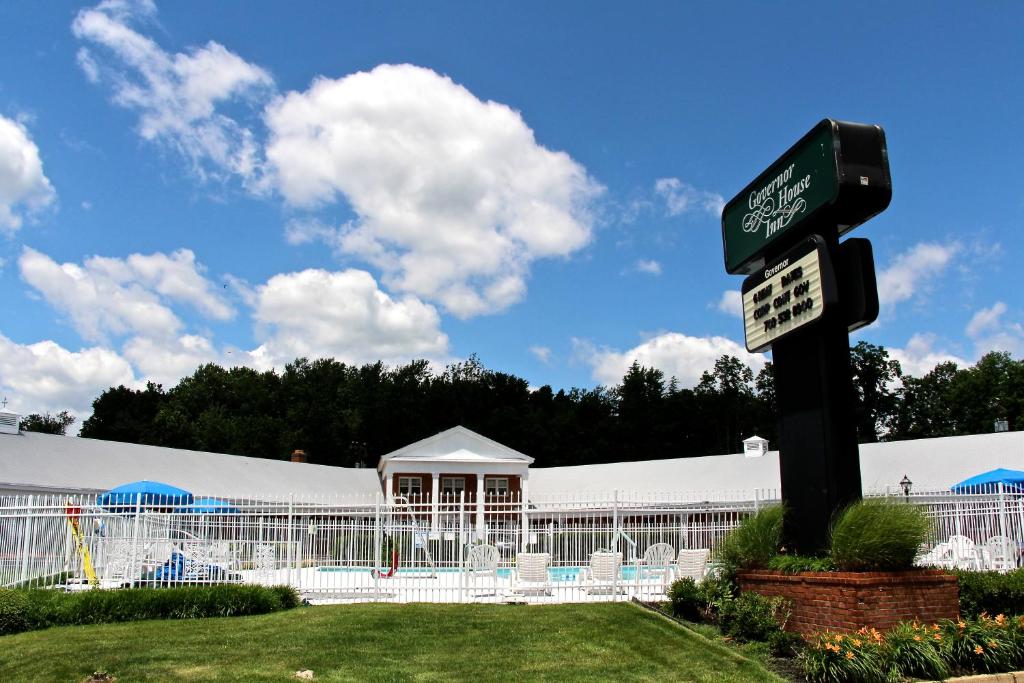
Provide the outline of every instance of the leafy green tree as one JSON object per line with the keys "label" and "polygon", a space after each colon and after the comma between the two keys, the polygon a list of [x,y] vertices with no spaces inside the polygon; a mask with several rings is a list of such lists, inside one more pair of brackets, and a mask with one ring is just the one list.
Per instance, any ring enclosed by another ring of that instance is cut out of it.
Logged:
{"label": "leafy green tree", "polygon": [[53,416],[48,412],[42,415],[34,413],[29,415],[21,420],[19,424],[20,431],[43,433],[57,435],[65,435],[67,428],[71,426],[77,419],[65,410]]}
{"label": "leafy green tree", "polygon": [[883,347],[860,341],[850,350],[850,360],[852,379],[856,394],[855,416],[858,440],[863,443],[875,442],[892,431],[897,418],[899,399],[898,386],[903,373],[898,361],[890,359],[888,353]]}
{"label": "leafy green tree", "polygon": [[157,432],[154,423],[155,417],[166,400],[166,396],[161,385],[149,382],[144,390],[131,389],[122,385],[107,389],[92,402],[93,413],[83,424],[80,433],[81,437],[142,444],[159,445],[165,444],[161,435]]}

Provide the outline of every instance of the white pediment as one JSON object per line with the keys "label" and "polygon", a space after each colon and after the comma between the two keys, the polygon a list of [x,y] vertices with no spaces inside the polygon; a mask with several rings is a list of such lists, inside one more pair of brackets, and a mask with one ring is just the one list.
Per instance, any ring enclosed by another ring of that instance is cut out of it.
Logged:
{"label": "white pediment", "polygon": [[461,426],[460,425],[382,456],[377,469],[382,469],[385,462],[392,460],[475,463],[498,462],[520,462],[528,465],[533,463],[533,458],[485,437]]}

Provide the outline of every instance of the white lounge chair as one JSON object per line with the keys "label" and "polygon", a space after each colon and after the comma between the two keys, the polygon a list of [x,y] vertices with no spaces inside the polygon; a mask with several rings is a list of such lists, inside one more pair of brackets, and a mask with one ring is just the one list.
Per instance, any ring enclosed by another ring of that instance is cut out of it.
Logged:
{"label": "white lounge chair", "polygon": [[960,535],[953,535],[945,542],[937,544],[932,550],[925,554],[918,560],[919,564],[947,569],[971,569],[976,570],[981,568],[981,559],[974,542],[970,538]]}
{"label": "white lounge chair", "polygon": [[702,548],[704,549],[680,549],[676,564],[676,578],[690,578],[699,583],[705,576],[710,555],[710,549]]}
{"label": "white lounge chair", "polygon": [[521,594],[536,594],[551,595],[551,587],[548,569],[551,560],[550,553],[519,553],[516,557],[516,567],[514,591]]}
{"label": "white lounge chair", "polygon": [[644,552],[642,563],[638,569],[637,575],[638,581],[654,579],[659,579],[664,589],[671,582],[674,571],[673,565],[675,557],[675,549],[667,543],[655,543],[647,548]]}
{"label": "white lounge chair", "polygon": [[620,575],[621,563],[621,553],[613,551],[599,550],[591,555],[586,581],[588,585],[585,590],[590,593],[612,593],[623,588]]}
{"label": "white lounge chair", "polygon": [[464,565],[468,576],[470,587],[473,588],[478,580],[490,579],[492,588],[497,591],[497,572],[499,560],[499,553],[498,548],[492,545],[471,545],[465,558]]}

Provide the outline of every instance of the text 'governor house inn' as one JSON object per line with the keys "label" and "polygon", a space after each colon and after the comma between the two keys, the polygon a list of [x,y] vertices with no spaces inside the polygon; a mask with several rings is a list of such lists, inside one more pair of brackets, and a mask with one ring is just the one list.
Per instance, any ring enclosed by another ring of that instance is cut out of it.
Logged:
{"label": "text 'governor house inn'", "polygon": [[431,533],[439,533],[442,528],[456,526],[460,501],[473,513],[473,520],[466,520],[474,526],[478,537],[482,536],[486,527],[500,527],[503,519],[518,523],[526,508],[520,503],[529,497],[529,467],[534,462],[533,458],[462,427],[458,426],[381,456],[378,469],[388,503],[399,507],[407,503],[409,512],[421,520],[429,516]]}

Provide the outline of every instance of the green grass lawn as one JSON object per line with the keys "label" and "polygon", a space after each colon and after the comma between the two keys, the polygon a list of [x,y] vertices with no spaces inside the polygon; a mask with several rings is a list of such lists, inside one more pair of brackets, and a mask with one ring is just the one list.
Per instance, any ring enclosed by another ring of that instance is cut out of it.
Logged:
{"label": "green grass lawn", "polygon": [[96,671],[105,671],[123,683],[130,681],[287,681],[296,670],[313,669],[317,681],[502,681],[521,680],[576,681],[781,681],[759,664],[633,604],[622,604],[531,606],[493,605],[363,605],[304,608],[262,616],[176,621],[155,621],[52,629],[0,637],[0,681],[81,681]]}

